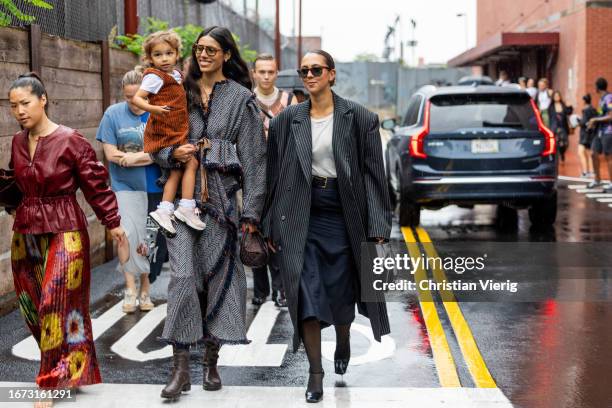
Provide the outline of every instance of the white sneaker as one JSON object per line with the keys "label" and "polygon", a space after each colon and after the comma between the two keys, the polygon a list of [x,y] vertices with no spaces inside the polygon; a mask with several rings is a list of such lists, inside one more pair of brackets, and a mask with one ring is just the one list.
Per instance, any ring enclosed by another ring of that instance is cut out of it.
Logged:
{"label": "white sneaker", "polygon": [[149,311],[153,309],[154,305],[151,300],[149,295],[147,294],[141,294],[139,300],[139,306],[141,311]]}
{"label": "white sneaker", "polygon": [[179,220],[183,222],[193,229],[198,230],[205,230],[206,224],[199,218],[197,209],[193,208],[181,207],[179,206],[177,210],[174,212],[174,216]]}
{"label": "white sneaker", "polygon": [[172,217],[170,212],[158,208],[154,211],[149,214],[152,219],[160,228],[165,235],[172,237],[176,235],[176,230],[172,224]]}
{"label": "white sneaker", "polygon": [[125,313],[133,313],[136,309],[137,306],[136,301],[136,294],[131,291],[127,289],[126,289],[124,293],[124,299],[122,307],[122,311]]}

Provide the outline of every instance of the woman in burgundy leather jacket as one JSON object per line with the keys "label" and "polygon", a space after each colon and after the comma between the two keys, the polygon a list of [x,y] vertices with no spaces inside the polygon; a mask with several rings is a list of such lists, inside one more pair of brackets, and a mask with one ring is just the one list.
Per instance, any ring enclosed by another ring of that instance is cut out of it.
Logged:
{"label": "woman in burgundy leather jacket", "polygon": [[11,111],[23,130],[13,136],[10,165],[15,171],[16,182],[23,194],[23,199],[15,211],[11,256],[15,288],[21,311],[41,351],[40,370],[35,382],[42,388],[72,388],[101,382],[94,346],[89,309],[90,260],[86,218],[76,199],[76,191],[80,189],[100,220],[110,231],[114,239],[124,248],[126,240],[120,221],[116,199],[107,182],[108,172],[97,159],[94,151],[87,139],[73,129],[53,123],[46,115],[47,95],[43,84],[35,74],[21,75],[11,86],[9,93]]}

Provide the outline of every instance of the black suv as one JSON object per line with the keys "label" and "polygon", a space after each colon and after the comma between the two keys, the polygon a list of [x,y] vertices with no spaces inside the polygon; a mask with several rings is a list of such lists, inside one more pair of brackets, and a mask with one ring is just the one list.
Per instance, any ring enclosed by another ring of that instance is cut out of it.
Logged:
{"label": "black suv", "polygon": [[386,148],[387,176],[392,202],[399,205],[400,225],[419,225],[421,207],[437,209],[450,204],[469,207],[475,204],[498,204],[498,223],[508,226],[517,225],[517,209],[529,207],[529,217],[532,223],[541,226],[549,226],[555,222],[557,203],[557,172],[556,141],[553,133],[544,125],[534,102],[526,92],[512,87],[476,86],[433,87],[425,86],[411,97],[405,117],[399,127],[393,119],[383,121],[382,127],[394,133]]}

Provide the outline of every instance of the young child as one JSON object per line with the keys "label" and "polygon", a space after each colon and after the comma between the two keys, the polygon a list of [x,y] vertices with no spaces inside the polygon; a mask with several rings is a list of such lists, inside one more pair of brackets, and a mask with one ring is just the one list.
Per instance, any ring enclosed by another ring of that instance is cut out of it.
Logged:
{"label": "young child", "polygon": [[[182,73],[175,68],[180,55],[181,43],[180,37],[174,31],[158,31],[148,36],[143,43],[144,59],[150,67],[145,70],[143,81],[133,101],[136,106],[151,113],[144,132],[144,153],[154,153],[166,147],[185,145],[188,139],[188,118],[186,96],[182,83]],[[194,198],[195,180],[198,167],[198,159],[194,156],[180,168],[172,169],[164,188],[162,200],[157,209],[150,213],[151,217],[167,235],[174,236],[176,231],[172,224],[172,215],[192,228],[198,230],[203,230],[206,226],[199,218]],[[178,209],[174,211],[174,201],[179,183],[181,184],[181,198]]]}

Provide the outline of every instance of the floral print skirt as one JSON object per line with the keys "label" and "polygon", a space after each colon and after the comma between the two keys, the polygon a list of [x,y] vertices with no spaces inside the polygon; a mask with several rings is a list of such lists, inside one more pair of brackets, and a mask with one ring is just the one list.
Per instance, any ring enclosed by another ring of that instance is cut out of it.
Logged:
{"label": "floral print skirt", "polygon": [[40,371],[35,382],[42,388],[74,388],[79,386],[100,383],[101,379],[95,352],[89,309],[90,285],[89,237],[86,230],[38,235],[26,235],[15,232],[12,240],[11,253],[12,267],[16,294],[21,312],[41,351]]}

